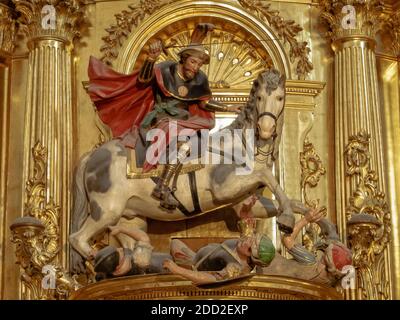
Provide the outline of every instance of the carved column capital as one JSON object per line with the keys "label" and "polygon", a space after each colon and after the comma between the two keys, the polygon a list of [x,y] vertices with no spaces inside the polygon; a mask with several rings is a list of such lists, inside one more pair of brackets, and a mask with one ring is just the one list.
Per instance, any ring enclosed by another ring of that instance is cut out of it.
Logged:
{"label": "carved column capital", "polygon": [[393,53],[397,56],[400,57],[400,8],[397,12],[392,15],[389,16],[387,21],[386,22],[385,26],[385,30],[387,30],[390,35],[392,39],[392,49]]}
{"label": "carved column capital", "polygon": [[83,20],[83,13],[84,1],[80,0],[13,0],[17,11],[20,15],[18,19],[21,30],[30,40],[38,38],[56,39],[65,43],[72,42],[74,38],[80,35],[79,31],[79,27]]}
{"label": "carved column capital", "polygon": [[5,5],[0,2],[0,50],[9,54],[13,52],[15,44],[15,38],[17,30],[17,24],[14,18],[15,14],[12,9]]}
{"label": "carved column capital", "polygon": [[329,25],[329,35],[334,42],[343,39],[348,39],[367,38],[374,42],[374,39],[377,31],[381,29],[384,21],[383,16],[383,2],[380,0],[319,0],[322,19]]}

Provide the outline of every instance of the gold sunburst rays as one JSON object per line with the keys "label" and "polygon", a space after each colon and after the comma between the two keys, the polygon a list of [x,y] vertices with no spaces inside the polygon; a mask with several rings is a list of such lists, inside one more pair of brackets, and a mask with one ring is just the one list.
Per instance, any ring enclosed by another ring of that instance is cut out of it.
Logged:
{"label": "gold sunburst rays", "polygon": [[[272,61],[268,56],[266,60],[255,50],[254,46],[245,40],[240,38],[232,33],[220,30],[216,30],[207,36],[203,44],[207,52],[210,56],[210,63],[202,67],[209,80],[211,88],[220,88],[249,89],[258,74],[267,68],[272,66]],[[181,49],[189,44],[192,30],[186,30],[186,31],[173,35],[170,39],[168,44],[172,44],[172,48],[170,48],[168,56],[163,53],[160,59],[162,61],[173,59],[179,61],[178,54]]]}

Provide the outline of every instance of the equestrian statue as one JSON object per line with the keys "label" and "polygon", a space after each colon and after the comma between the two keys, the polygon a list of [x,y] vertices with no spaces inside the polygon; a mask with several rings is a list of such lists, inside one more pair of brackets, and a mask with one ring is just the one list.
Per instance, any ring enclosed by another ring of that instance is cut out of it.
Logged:
{"label": "equestrian statue", "polygon": [[[92,239],[118,223],[122,217],[140,228],[145,229],[145,218],[167,221],[175,221],[191,218],[224,207],[240,208],[239,204],[254,194],[259,194],[266,186],[275,196],[276,200],[270,200],[258,195],[253,211],[257,217],[266,218],[277,216],[278,229],[288,234],[292,233],[295,222],[293,211],[304,214],[309,211],[300,201],[290,200],[279,185],[272,171],[274,162],[277,158],[284,120],[285,90],[285,75],[274,69],[269,69],[259,74],[253,83],[247,104],[241,108],[225,106],[213,101],[207,77],[199,68],[210,62],[210,56],[201,43],[208,33],[214,29],[212,24],[200,24],[195,28],[189,45],[179,52],[180,62],[167,61],[155,64],[164,49],[162,42],[157,40],[150,43],[148,55],[140,69],[128,75],[118,73],[91,56],[89,66],[89,94],[98,112],[99,117],[112,131],[113,139],[83,156],[77,165],[74,186],[74,205],[71,222],[71,232],[69,240],[72,247],[71,258],[72,271],[83,271],[83,259],[93,259],[96,253],[89,244]],[[186,174],[182,169],[186,160],[198,150],[187,140],[179,141],[174,148],[169,144],[188,131],[196,133],[214,128],[215,123],[214,111],[237,112],[237,118],[224,130],[234,135],[242,131],[241,142],[225,141],[223,147],[215,145],[212,134],[207,138],[210,142],[202,151],[201,158],[211,158],[217,154],[226,156],[229,149],[231,155],[248,154],[253,161],[249,174],[238,174],[238,170],[245,169],[242,163],[206,163],[196,170]],[[159,171],[158,175],[144,175],[142,179],[132,179],[127,176],[127,162],[133,149],[136,154],[136,159],[144,174]],[[165,134],[166,138],[147,141],[148,133],[155,129]],[[163,154],[171,154],[172,148],[176,154],[176,161],[162,163]],[[123,248],[135,248],[134,241],[125,236]],[[147,152],[156,144],[163,147],[161,152]],[[254,141],[253,148],[246,148],[249,140]]]}

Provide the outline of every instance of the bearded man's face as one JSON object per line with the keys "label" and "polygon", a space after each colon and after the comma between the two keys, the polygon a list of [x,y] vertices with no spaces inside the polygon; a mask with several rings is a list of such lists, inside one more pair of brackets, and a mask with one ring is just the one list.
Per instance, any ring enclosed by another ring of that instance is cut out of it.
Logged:
{"label": "bearded man's face", "polygon": [[203,60],[200,58],[193,56],[188,56],[182,65],[183,76],[188,80],[192,80],[196,75],[199,71],[203,64]]}

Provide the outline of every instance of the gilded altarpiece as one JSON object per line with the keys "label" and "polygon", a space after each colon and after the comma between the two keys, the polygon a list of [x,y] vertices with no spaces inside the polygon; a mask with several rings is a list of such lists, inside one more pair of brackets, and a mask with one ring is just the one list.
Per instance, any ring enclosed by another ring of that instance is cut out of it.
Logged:
{"label": "gilded altarpiece", "polygon": [[[171,47],[162,59],[175,59],[180,46],[188,44],[190,33],[198,22],[212,22],[217,28],[203,43],[211,55],[210,65],[203,68],[210,81],[214,97],[223,103],[240,105],[245,103],[253,80],[262,69],[272,66],[287,76],[286,93],[285,124],[275,171],[283,188],[290,197],[300,199],[311,207],[323,207],[328,217],[338,225],[340,236],[353,250],[357,275],[356,289],[338,293],[346,299],[384,299],[399,298],[399,275],[398,182],[400,176],[396,137],[399,126],[399,10],[394,1],[387,1],[380,6],[379,1],[347,1],[356,7],[359,24],[353,34],[339,29],[345,14],[341,11],[346,1],[312,0],[258,1],[254,0],[216,1],[161,0],[141,1],[12,1],[0,2],[0,31],[1,153],[0,162],[2,174],[0,180],[1,298],[64,298],[80,285],[62,270],[68,270],[68,246],[67,242],[72,196],[70,188],[74,166],[81,156],[110,138],[108,130],[99,120],[85,90],[89,57],[93,54],[120,72],[130,73],[143,61],[147,42],[158,37]],[[166,251],[170,237],[229,237],[239,235],[228,209],[217,214],[186,221],[170,223],[151,221],[148,228],[152,242],[157,250]],[[45,263],[40,260],[21,264],[21,252],[17,259],[23,269],[20,273],[15,266],[16,259],[10,237],[16,244],[28,236],[56,240],[44,259],[58,270],[57,292],[35,292],[26,287]],[[47,3],[55,6],[58,18],[55,30],[41,30],[41,9]],[[304,298],[326,298],[318,288],[310,295],[306,284],[281,283],[272,281],[272,287],[283,285]],[[300,240],[311,249],[318,237],[319,229],[312,224]],[[24,233],[24,220],[9,228],[16,219],[25,216],[37,218],[31,234]],[[280,234],[272,218],[266,227],[276,247],[280,250]],[[217,126],[230,122],[235,115],[217,115]],[[356,235],[364,232],[374,239],[370,243],[364,244]],[[142,293],[129,293],[134,297],[145,298],[149,288],[142,284]],[[275,296],[259,293],[258,298],[292,298],[282,293]],[[376,20],[377,30],[366,29],[363,25]],[[39,198],[32,204],[34,184],[40,187],[36,194]],[[359,198],[371,200],[367,204],[356,202]],[[170,288],[171,295],[162,297],[174,297],[174,289]],[[358,152],[354,160],[354,147]]]}

